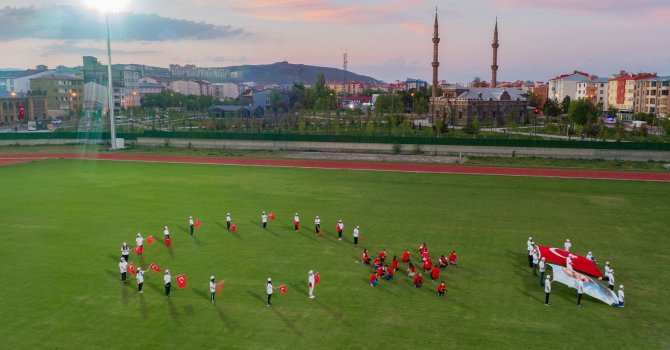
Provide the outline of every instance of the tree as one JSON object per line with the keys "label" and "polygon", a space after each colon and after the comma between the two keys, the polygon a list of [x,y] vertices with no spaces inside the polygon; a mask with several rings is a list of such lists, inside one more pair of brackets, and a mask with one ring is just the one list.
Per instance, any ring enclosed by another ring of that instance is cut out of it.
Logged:
{"label": "tree", "polygon": [[560,110],[555,100],[549,99],[545,101],[544,108],[544,114],[551,117],[556,117],[560,114]]}
{"label": "tree", "polygon": [[616,117],[616,116],[619,111],[615,106],[611,105],[607,107],[607,115],[610,117]]}
{"label": "tree", "polygon": [[592,124],[596,121],[598,113],[597,108],[588,100],[580,99],[568,104],[571,106],[568,110],[568,119],[572,122],[582,126],[586,124]]}
{"label": "tree", "polygon": [[568,111],[569,111],[570,106],[571,102],[570,96],[568,96],[566,95],[562,101],[561,104],[561,109],[564,113]]}
{"label": "tree", "polygon": [[325,78],[323,73],[319,73],[316,80],[315,87],[317,98],[321,98],[325,97],[327,92],[326,89],[325,82]]}

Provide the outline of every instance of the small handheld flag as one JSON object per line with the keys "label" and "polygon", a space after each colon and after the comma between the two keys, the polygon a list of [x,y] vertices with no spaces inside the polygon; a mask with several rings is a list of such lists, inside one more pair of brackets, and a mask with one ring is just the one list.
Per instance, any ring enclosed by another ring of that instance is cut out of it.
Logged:
{"label": "small handheld flag", "polygon": [[153,244],[155,241],[155,237],[154,239],[153,235],[149,235],[147,238],[147,243],[149,244]]}
{"label": "small handheld flag", "polygon": [[315,285],[318,285],[320,282],[320,274],[321,273],[317,272],[314,277],[315,283]]}
{"label": "small handheld flag", "polygon": [[136,270],[134,266],[134,263],[131,262],[128,266],[127,268],[130,273],[134,275],[136,274]]}
{"label": "small handheld flag", "polygon": [[184,275],[180,275],[176,277],[177,284],[178,288],[185,288],[187,285],[186,280],[186,276]]}
{"label": "small handheld flag", "polygon": [[170,238],[166,238],[165,241],[165,243],[167,247],[171,247],[171,240]]}
{"label": "small handheld flag", "polygon": [[287,294],[288,292],[288,291],[285,285],[281,285],[280,287],[279,285],[279,289],[283,294]]}
{"label": "small handheld flag", "polygon": [[223,280],[216,284],[216,293],[220,296],[222,293],[222,288],[225,282],[225,280]]}
{"label": "small handheld flag", "polygon": [[231,232],[234,233],[236,232],[236,226],[235,224],[231,224]]}
{"label": "small handheld flag", "polygon": [[153,263],[152,263],[149,268],[154,271],[157,272],[161,272],[161,270],[158,266]]}
{"label": "small handheld flag", "polygon": [[274,213],[270,213],[268,216],[269,219],[271,220],[275,220],[275,215]]}
{"label": "small handheld flag", "polygon": [[323,237],[323,233],[320,229],[318,235],[319,233],[319,236]]}
{"label": "small handheld flag", "polygon": [[137,255],[139,255],[141,253],[141,249],[138,245],[138,247],[135,247],[133,250],[133,252]]}
{"label": "small handheld flag", "polygon": [[201,226],[201,222],[199,218],[198,217],[195,221],[194,225],[196,228],[200,228]]}

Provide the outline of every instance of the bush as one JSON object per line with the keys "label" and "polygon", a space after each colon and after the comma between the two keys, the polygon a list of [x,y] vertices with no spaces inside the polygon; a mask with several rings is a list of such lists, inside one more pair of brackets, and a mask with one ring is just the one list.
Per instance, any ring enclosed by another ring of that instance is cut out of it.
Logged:
{"label": "bush", "polygon": [[424,153],[421,144],[415,144],[412,150],[413,154],[420,155]]}
{"label": "bush", "polygon": [[400,142],[397,142],[392,145],[392,149],[391,149],[393,154],[400,154],[402,150],[402,144],[401,146]]}

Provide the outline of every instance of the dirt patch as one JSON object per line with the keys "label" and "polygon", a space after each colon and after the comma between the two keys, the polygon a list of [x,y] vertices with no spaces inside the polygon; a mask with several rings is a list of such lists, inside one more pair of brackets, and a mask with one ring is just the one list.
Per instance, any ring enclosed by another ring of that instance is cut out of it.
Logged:
{"label": "dirt patch", "polygon": [[465,158],[441,156],[407,155],[374,154],[352,153],[318,152],[298,152],[286,155],[285,158],[296,159],[328,160],[345,161],[381,162],[417,163],[448,164],[462,164],[468,160]]}

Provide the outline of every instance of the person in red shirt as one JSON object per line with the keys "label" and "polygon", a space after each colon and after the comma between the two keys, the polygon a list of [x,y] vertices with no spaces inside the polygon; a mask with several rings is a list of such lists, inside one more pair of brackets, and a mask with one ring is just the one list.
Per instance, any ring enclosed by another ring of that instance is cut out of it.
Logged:
{"label": "person in red shirt", "polygon": [[387,264],[386,269],[386,273],[387,273],[385,278],[387,279],[385,280],[393,280],[394,275],[394,271],[393,268],[389,268]]}
{"label": "person in red shirt", "polygon": [[409,263],[408,272],[408,276],[411,277],[415,276],[415,268],[412,263]]}
{"label": "person in red shirt", "polygon": [[399,269],[397,257],[395,256],[394,255],[392,262],[392,270],[397,271]]}
{"label": "person in red shirt", "polygon": [[438,263],[440,268],[444,268],[448,266],[448,262],[447,258],[443,255],[440,255],[442,256],[438,259]]}
{"label": "person in red shirt", "polygon": [[444,296],[447,290],[446,285],[443,280],[442,282],[441,280],[441,284],[437,286],[437,292],[438,296]]}
{"label": "person in red shirt", "polygon": [[370,284],[372,287],[376,287],[378,283],[378,281],[376,273],[372,273],[369,280]]}
{"label": "person in red shirt", "polygon": [[366,264],[370,264],[370,260],[367,249],[363,249],[362,260],[363,263]]}
{"label": "person in red shirt", "polygon": [[422,254],[428,250],[427,246],[425,242],[423,242],[423,243],[419,248],[419,253]]}
{"label": "person in red shirt", "polygon": [[431,272],[431,278],[432,280],[436,280],[439,278],[440,270],[436,264],[432,269]]}
{"label": "person in red shirt", "polygon": [[424,266],[423,264],[424,269],[426,272],[430,271],[432,264],[431,260],[429,259],[428,259],[424,261]]}
{"label": "person in red shirt", "polygon": [[425,252],[421,253],[422,258],[424,261],[428,259],[429,259],[429,255],[428,251],[423,251]]}
{"label": "person in red shirt", "polygon": [[421,288],[423,283],[423,279],[421,273],[419,273],[414,277],[413,282],[416,288]]}
{"label": "person in red shirt", "polygon": [[382,262],[383,263],[387,256],[385,250],[386,249],[382,249],[379,254],[378,256],[379,258]]}
{"label": "person in red shirt", "polygon": [[382,265],[379,265],[376,269],[376,273],[379,278],[380,278],[384,277],[385,273],[384,268]]}
{"label": "person in red shirt", "polygon": [[375,267],[376,269],[376,267],[381,265],[381,261],[378,257],[373,260],[373,264]]}
{"label": "person in red shirt", "polygon": [[408,251],[404,251],[402,255],[401,259],[403,263],[409,263],[410,261],[410,252]]}
{"label": "person in red shirt", "polygon": [[450,255],[449,256],[448,261],[450,265],[457,265],[458,261],[458,259],[456,255],[455,251],[452,251]]}

